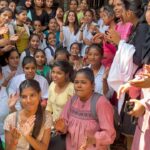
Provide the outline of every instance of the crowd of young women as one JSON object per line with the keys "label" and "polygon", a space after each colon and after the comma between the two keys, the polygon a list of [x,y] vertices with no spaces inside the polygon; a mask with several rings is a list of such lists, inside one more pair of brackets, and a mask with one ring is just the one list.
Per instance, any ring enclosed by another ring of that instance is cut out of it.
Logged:
{"label": "crowd of young women", "polygon": [[[150,135],[150,117],[149,113],[150,109],[150,48],[149,44],[150,20],[150,1],[144,2],[141,0],[109,0],[97,11],[89,7],[88,0],[69,0],[69,8],[65,13],[59,5],[57,8],[53,7],[54,0],[29,0],[17,2],[15,1],[0,0],[0,149],[13,150],[108,150],[150,150],[150,145],[149,141]],[[129,119],[125,120],[126,115]],[[132,125],[131,133],[129,130]],[[119,142],[123,137],[123,141]]]}

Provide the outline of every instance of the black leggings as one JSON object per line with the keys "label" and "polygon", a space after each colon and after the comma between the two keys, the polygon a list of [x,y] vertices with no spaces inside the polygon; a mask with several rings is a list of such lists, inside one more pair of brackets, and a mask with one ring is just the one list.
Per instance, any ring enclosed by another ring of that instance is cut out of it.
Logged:
{"label": "black leggings", "polygon": [[0,141],[0,150],[3,150],[1,138]]}
{"label": "black leggings", "polygon": [[53,137],[52,136],[49,144],[49,146],[48,150],[66,150],[66,145],[65,138],[66,140],[66,135],[57,135]]}

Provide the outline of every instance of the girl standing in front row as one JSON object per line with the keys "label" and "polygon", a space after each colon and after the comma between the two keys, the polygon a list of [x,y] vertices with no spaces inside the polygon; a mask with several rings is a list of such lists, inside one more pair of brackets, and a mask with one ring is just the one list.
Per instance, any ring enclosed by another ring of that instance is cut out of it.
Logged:
{"label": "girl standing in front row", "polygon": [[[47,150],[50,138],[50,134],[51,130],[50,127],[52,122],[51,115],[50,113],[42,111],[42,108],[40,103],[41,97],[41,90],[40,86],[38,82],[32,79],[31,79],[23,81],[20,85],[19,90],[21,99],[21,103],[23,107],[22,111],[15,112],[9,115],[8,116],[5,121],[4,126],[5,132],[6,150],[10,150],[22,149],[26,150],[33,149],[38,149]],[[15,98],[17,97],[11,97],[13,98],[11,99]]]}
{"label": "girl standing in front row", "polygon": [[87,150],[108,150],[108,146],[113,143],[114,140],[116,135],[113,123],[113,109],[111,105],[107,99],[103,96],[99,96],[99,97],[95,105],[95,110],[97,118],[96,120],[93,116],[94,107],[91,106],[94,99],[93,97],[96,93],[92,92],[94,91],[94,75],[91,69],[87,68],[83,68],[85,69],[80,69],[75,76],[74,85],[76,93],[76,99],[72,100],[73,98],[72,99],[68,101],[63,110],[60,121],[57,121],[56,126],[55,126],[57,131],[60,131],[67,134],[66,143],[67,150],[80,150],[81,147]]}

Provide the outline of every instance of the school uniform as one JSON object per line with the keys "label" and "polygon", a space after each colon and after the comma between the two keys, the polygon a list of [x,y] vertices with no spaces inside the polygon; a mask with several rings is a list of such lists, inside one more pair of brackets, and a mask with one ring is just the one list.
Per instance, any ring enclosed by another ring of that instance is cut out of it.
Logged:
{"label": "school uniform", "polygon": [[[18,92],[19,94],[19,87],[21,83],[25,80],[26,80],[25,74],[22,74],[18,75],[11,79],[13,80],[10,81],[10,85],[8,87],[8,91],[9,95],[13,93],[14,93]],[[47,80],[43,77],[39,75],[35,75],[34,79],[39,82],[41,90],[41,98],[44,99],[48,99],[48,88],[49,86]],[[17,102],[16,107],[18,109],[20,109],[20,102]]]}
{"label": "school uniform", "polygon": [[9,113],[8,100],[8,95],[6,89],[6,87],[0,86],[0,138],[3,143],[4,141],[4,132],[3,127],[5,118],[6,118]]}
{"label": "school uniform", "polygon": [[56,50],[53,46],[49,45],[43,50],[45,51],[47,63],[48,65],[51,64],[54,59],[55,51]]}

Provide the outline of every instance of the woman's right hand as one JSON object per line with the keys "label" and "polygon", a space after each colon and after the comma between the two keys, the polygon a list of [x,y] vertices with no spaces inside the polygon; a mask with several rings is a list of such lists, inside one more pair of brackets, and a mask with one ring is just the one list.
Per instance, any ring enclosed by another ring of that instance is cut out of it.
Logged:
{"label": "woman's right hand", "polygon": [[79,150],[86,150],[88,145],[87,142],[87,137],[81,146],[80,146]]}
{"label": "woman's right hand", "polygon": [[17,128],[10,126],[10,133],[12,137],[11,142],[12,143],[15,145],[19,144],[18,143],[18,141],[20,137],[20,133]]}
{"label": "woman's right hand", "polygon": [[124,84],[120,86],[118,91],[117,92],[117,97],[118,99],[122,96],[121,95],[127,92],[131,86],[130,83],[125,83],[127,84]]}
{"label": "woman's right hand", "polygon": [[0,35],[8,33],[8,27],[7,27],[3,26],[5,27],[0,27]]}
{"label": "woman's right hand", "polygon": [[12,48],[16,48],[15,47],[14,45],[9,45],[11,44],[7,45],[3,48],[1,49],[3,52],[7,52],[11,50]]}
{"label": "woman's right hand", "polygon": [[31,135],[31,133],[33,129],[36,117],[35,116],[35,115],[31,116],[26,120],[28,121],[25,122],[20,122],[20,131],[23,136],[26,137],[30,135]]}
{"label": "woman's right hand", "polygon": [[16,42],[19,38],[19,36],[15,34],[15,35],[10,36],[10,39],[8,39],[12,42]]}
{"label": "woman's right hand", "polygon": [[66,133],[67,127],[66,129],[65,120],[63,118],[59,118],[61,119],[56,120],[54,124],[54,128],[55,128],[57,132]]}
{"label": "woman's right hand", "polygon": [[18,99],[19,99],[19,94],[17,93],[13,94],[12,94],[9,96],[8,105],[10,109],[14,109]]}
{"label": "woman's right hand", "polygon": [[92,42],[98,44],[99,44],[103,41],[104,35],[105,34],[99,33],[98,33],[93,37]]}

